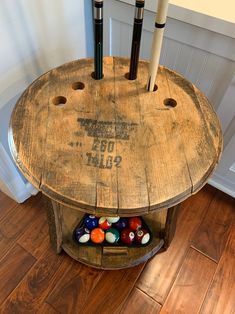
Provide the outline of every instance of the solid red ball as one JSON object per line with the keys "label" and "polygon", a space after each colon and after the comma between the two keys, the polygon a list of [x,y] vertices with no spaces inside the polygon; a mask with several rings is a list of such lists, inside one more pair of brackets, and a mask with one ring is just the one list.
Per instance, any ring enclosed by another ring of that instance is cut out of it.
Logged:
{"label": "solid red ball", "polygon": [[134,230],[128,229],[123,229],[121,232],[121,241],[125,244],[129,245],[133,243],[135,236],[134,232],[132,231]]}
{"label": "solid red ball", "polygon": [[133,217],[129,219],[129,228],[135,231],[141,228],[142,226],[142,220],[138,217]]}

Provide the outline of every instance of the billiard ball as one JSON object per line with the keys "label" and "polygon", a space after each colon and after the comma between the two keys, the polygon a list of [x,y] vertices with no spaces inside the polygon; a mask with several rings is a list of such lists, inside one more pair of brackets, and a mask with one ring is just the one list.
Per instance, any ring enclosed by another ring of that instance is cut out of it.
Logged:
{"label": "billiard ball", "polygon": [[111,228],[111,223],[105,218],[107,217],[102,217],[98,219],[100,220],[99,221],[98,223],[100,228],[104,230],[109,230],[107,229]]}
{"label": "billiard ball", "polygon": [[132,230],[128,228],[124,229],[121,232],[121,240],[124,244],[128,244],[129,245],[133,243],[135,235],[133,231],[134,230]]}
{"label": "billiard ball", "polygon": [[141,228],[142,224],[142,220],[138,217],[131,217],[133,218],[129,218],[129,227],[130,229],[135,231]]}
{"label": "billiard ball", "polygon": [[90,233],[89,229],[82,227],[75,229],[75,235],[74,233],[76,240],[80,243],[87,243],[90,239]]}
{"label": "billiard ball", "polygon": [[107,217],[105,218],[109,221],[108,222],[112,224],[113,223],[117,223],[119,221],[120,217],[118,216],[114,217]]}
{"label": "billiard ball", "polygon": [[84,223],[85,225],[88,229],[92,229],[98,227],[98,218],[94,217],[96,216],[91,215],[87,216],[84,220]]}
{"label": "billiard ball", "polygon": [[119,231],[118,230],[114,228],[110,228],[107,232],[106,230],[105,238],[108,243],[117,243],[120,237]]}
{"label": "billiard ball", "polygon": [[91,239],[93,243],[97,243],[98,244],[103,242],[105,237],[105,235],[104,231],[100,228],[96,228],[92,230],[91,233]]}
{"label": "billiard ball", "polygon": [[139,244],[146,244],[148,243],[150,239],[150,235],[148,231],[144,229],[140,229],[136,231],[135,236],[135,242]]}
{"label": "billiard ball", "polygon": [[120,230],[125,229],[123,228],[127,228],[128,224],[128,220],[125,218],[121,218],[112,226]]}

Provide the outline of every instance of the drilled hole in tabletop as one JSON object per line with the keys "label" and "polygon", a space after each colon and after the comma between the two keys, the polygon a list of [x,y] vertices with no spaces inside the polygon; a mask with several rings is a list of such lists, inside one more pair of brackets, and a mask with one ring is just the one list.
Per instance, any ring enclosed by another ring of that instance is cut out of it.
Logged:
{"label": "drilled hole in tabletop", "polygon": [[134,81],[138,78],[137,77],[133,79],[130,78],[130,73],[129,72],[124,75],[124,76],[127,80]]}
{"label": "drilled hole in tabletop", "polygon": [[126,72],[124,76],[127,80],[131,80],[129,78],[130,75],[129,72],[127,74]]}
{"label": "drilled hole in tabletop", "polygon": [[83,90],[85,88],[85,84],[81,82],[74,82],[72,85],[72,89],[75,90]]}
{"label": "drilled hole in tabletop", "polygon": [[53,104],[57,106],[63,106],[67,101],[66,97],[62,96],[56,96],[58,97],[54,97],[52,101]]}
{"label": "drilled hole in tabletop", "polygon": [[155,84],[154,83],[154,87],[153,91],[157,91],[158,90],[158,86]]}
{"label": "drilled hole in tabletop", "polygon": [[172,108],[177,106],[177,101],[175,99],[171,98],[166,98],[164,101],[164,105],[168,107],[172,107]]}
{"label": "drilled hole in tabletop", "polygon": [[[95,75],[95,72],[92,72],[91,75],[92,78],[96,80],[100,80],[101,79],[97,79]],[[102,76],[102,80],[104,77],[104,73]]]}
{"label": "drilled hole in tabletop", "polygon": [[[155,92],[159,89],[158,88],[157,84],[154,84],[153,90],[150,92]],[[146,88],[150,93],[149,87],[150,86],[146,86]]]}

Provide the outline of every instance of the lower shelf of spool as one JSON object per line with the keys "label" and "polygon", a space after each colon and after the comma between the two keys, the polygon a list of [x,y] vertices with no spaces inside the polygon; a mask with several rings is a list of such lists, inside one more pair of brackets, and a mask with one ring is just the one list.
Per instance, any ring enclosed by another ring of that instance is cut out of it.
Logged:
{"label": "lower shelf of spool", "polygon": [[135,248],[122,246],[121,247],[115,246],[81,246],[77,245],[74,241],[69,239],[63,243],[62,247],[65,252],[73,258],[78,261],[85,264],[96,268],[105,269],[117,269],[131,267],[139,264],[144,262],[150,258],[158,252],[162,247],[164,243],[163,239],[161,239],[154,237],[149,245],[142,247]]}
{"label": "lower shelf of spool", "polygon": [[58,254],[63,250],[74,259],[89,266],[102,269],[118,269],[131,267],[137,265],[146,261],[162,249],[167,249],[174,235],[178,206],[163,209],[151,212],[143,216],[143,218],[151,233],[151,241],[147,245],[135,247],[130,246],[106,245],[102,246],[90,245],[79,245],[79,243],[75,242],[73,234],[74,230],[83,219],[84,213],[76,209],[66,206],[52,200],[52,206],[48,206],[48,220],[52,247]]}

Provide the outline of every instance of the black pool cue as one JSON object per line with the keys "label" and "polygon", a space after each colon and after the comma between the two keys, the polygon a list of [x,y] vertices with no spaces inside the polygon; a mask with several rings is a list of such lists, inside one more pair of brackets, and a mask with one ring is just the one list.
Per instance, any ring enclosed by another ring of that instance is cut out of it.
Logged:
{"label": "black pool cue", "polygon": [[144,9],[145,1],[143,0],[136,0],[135,7],[135,13],[133,31],[132,41],[131,58],[130,63],[129,78],[130,80],[134,80],[137,78],[138,66],[140,48],[142,29],[143,21]]}
{"label": "black pool cue", "polygon": [[98,80],[102,79],[103,75],[103,0],[93,0],[94,20],[94,39],[95,43],[94,52],[94,76],[96,80]]}

